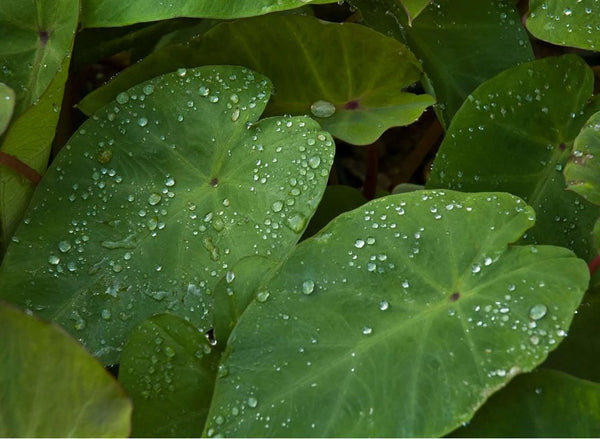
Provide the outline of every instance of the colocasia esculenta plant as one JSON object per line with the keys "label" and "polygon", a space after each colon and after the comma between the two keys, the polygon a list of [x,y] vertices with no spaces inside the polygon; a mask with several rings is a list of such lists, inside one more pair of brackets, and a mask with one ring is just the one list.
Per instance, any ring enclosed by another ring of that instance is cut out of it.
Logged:
{"label": "colocasia esculenta plant", "polygon": [[245,437],[600,436],[600,312],[598,258],[600,203],[600,0],[195,0],[2,0],[0,10],[0,436],[224,436]]}

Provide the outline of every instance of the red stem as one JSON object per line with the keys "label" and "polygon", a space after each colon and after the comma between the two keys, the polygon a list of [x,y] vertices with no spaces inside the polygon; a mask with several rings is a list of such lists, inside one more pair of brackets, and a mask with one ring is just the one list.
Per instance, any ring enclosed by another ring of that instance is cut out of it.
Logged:
{"label": "red stem", "polygon": [[42,176],[35,170],[15,157],[4,152],[0,152],[0,164],[7,166],[14,170],[19,174],[26,178],[35,185],[37,185],[41,179]]}
{"label": "red stem", "polygon": [[594,275],[598,268],[600,268],[600,255],[598,255],[588,264],[589,272],[590,270],[590,275]]}

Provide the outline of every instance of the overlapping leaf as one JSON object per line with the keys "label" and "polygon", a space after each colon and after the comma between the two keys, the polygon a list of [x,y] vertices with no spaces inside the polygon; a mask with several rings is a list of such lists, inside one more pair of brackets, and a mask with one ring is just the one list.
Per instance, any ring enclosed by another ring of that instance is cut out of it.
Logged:
{"label": "overlapping leaf", "polygon": [[74,340],[59,327],[27,315],[13,307],[0,302],[0,331],[2,338],[0,345],[0,402],[0,437],[127,437],[130,427],[131,403],[113,378]]}
{"label": "overlapping leaf", "polygon": [[155,21],[178,17],[190,17],[228,19],[261,15],[273,12],[298,8],[310,3],[314,4],[333,3],[337,0],[231,0],[225,1],[203,0],[177,0],[158,3],[152,0],[139,0],[135,2],[123,2],[119,0],[83,0],[81,21],[84,27],[111,27],[122,26],[142,22]]}
{"label": "overlapping leaf", "polygon": [[409,25],[411,25],[413,20],[431,3],[431,0],[398,0],[406,12],[408,19]]}
{"label": "overlapping leaf", "polygon": [[594,114],[586,123],[577,137],[574,142],[572,154],[569,158],[564,170],[567,188],[577,193],[596,205],[600,204],[600,112]]}
{"label": "overlapping leaf", "polygon": [[600,384],[575,378],[566,374],[550,370],[539,370],[530,374],[519,376],[504,389],[494,395],[490,399],[477,413],[469,425],[456,431],[452,437],[597,437],[600,433]]}
{"label": "overlapping leaf", "polygon": [[389,127],[411,124],[434,102],[429,95],[417,95],[401,91],[421,77],[421,68],[413,54],[402,44],[365,27],[353,24],[337,24],[322,22],[312,17],[300,16],[267,16],[220,24],[189,44],[168,47],[127,70],[106,86],[88,96],[79,106],[87,112],[93,111],[123,89],[151,75],[181,66],[192,66],[206,64],[238,64],[247,66],[266,75],[272,80],[277,91],[266,110],[266,114],[310,114],[317,118],[323,129],[352,144],[368,144],[373,142]]}
{"label": "overlapping leaf", "polygon": [[8,86],[6,84],[0,83],[0,136],[4,133],[11,119],[14,110],[15,102],[15,94],[13,90]]}
{"label": "overlapping leaf", "polygon": [[168,310],[189,318],[192,323],[204,329],[211,327],[211,289],[232,264],[242,257],[255,254],[284,257],[302,234],[324,191],[333,157],[333,140],[312,120],[306,117],[280,117],[257,120],[270,96],[270,83],[262,76],[244,68],[227,66],[180,70],[136,86],[84,123],[57,157],[35,193],[28,212],[0,268],[0,296],[59,322],[83,341],[84,345],[106,363],[116,362],[128,331],[151,314]]}
{"label": "overlapping leaf", "polygon": [[512,68],[481,85],[467,100],[455,117],[438,152],[428,187],[444,187],[468,191],[506,191],[520,196],[537,211],[537,224],[524,238],[526,242],[561,245],[574,250],[579,256],[588,260],[597,253],[592,238],[592,227],[600,214],[600,210],[572,192],[565,191],[566,185],[562,171],[569,157],[573,140],[598,103],[587,104],[592,95],[593,74],[580,57],[568,56],[546,58]]}
{"label": "overlapping leaf", "polygon": [[77,26],[79,14],[79,0],[27,0],[25,1],[3,1],[0,10],[0,81],[12,87],[17,96],[15,116],[19,115],[33,103],[40,98],[61,67],[70,50]]}
{"label": "overlapping leaf", "polygon": [[534,222],[534,211],[514,195],[497,193],[467,194],[450,191],[419,191],[376,200],[337,218],[318,235],[301,243],[270,279],[265,282],[231,334],[218,379],[205,433],[209,436],[266,436],[431,437],[445,435],[469,419],[490,394],[507,383],[515,374],[534,369],[563,338],[590,278],[585,263],[563,248],[548,246],[511,246]]}
{"label": "overlapping leaf", "polygon": [[534,58],[527,34],[520,23],[520,18],[514,8],[514,1],[505,0],[483,1],[461,0],[436,0],[421,13],[418,18],[409,26],[405,13],[396,0],[351,0],[352,4],[358,7],[367,24],[380,32],[393,36],[406,43],[422,62],[429,82],[428,87],[432,89],[439,105],[443,123],[448,124],[467,96],[481,83],[508,68]]}
{"label": "overlapping leaf", "polygon": [[200,332],[190,323],[172,314],[159,314],[143,322],[133,330],[124,348],[119,371],[119,379],[132,399],[134,406],[132,421],[132,435],[136,437],[199,437],[208,411],[217,370],[218,359],[204,334]]}
{"label": "overlapping leaf", "polygon": [[600,0],[530,0],[529,8],[530,12],[526,23],[528,30],[537,38],[559,45],[563,45],[592,50],[600,50]]}

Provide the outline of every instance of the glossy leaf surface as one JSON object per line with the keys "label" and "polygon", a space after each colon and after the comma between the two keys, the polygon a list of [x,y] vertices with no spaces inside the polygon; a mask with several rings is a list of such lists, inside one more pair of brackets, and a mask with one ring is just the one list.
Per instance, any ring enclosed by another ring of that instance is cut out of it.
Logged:
{"label": "glossy leaf surface", "polygon": [[84,123],[57,157],[35,193],[32,203],[0,270],[0,296],[60,323],[82,340],[87,348],[106,363],[118,362],[119,352],[129,330],[150,315],[167,310],[189,318],[193,324],[205,330],[211,327],[211,290],[232,263],[250,254],[284,257],[302,234],[324,191],[333,157],[333,140],[312,120],[306,117],[277,117],[257,121],[269,97],[270,83],[263,76],[239,67],[226,66],[181,70],[136,86]]}
{"label": "glossy leaf surface", "polygon": [[583,49],[594,50],[600,49],[600,0],[530,0],[529,8],[530,12],[526,23],[528,29],[535,37],[553,44],[570,46]]}
{"label": "glossy leaf surface", "polygon": [[571,153],[571,145],[593,108],[586,105],[592,94],[593,76],[591,71],[579,57],[567,55],[562,57],[542,59],[510,69],[483,84],[470,96],[457,114],[444,139],[434,163],[434,169],[427,184],[428,188],[441,187],[467,191],[483,191],[488,190],[505,191],[520,196],[537,211],[537,225],[528,232],[524,242],[561,245],[570,248],[586,260],[596,254],[591,234],[594,223],[600,215],[600,210],[572,192],[565,191],[566,186],[562,171]]}
{"label": "glossy leaf surface", "polygon": [[13,90],[8,86],[6,84],[0,83],[0,136],[4,133],[11,119],[14,110],[15,102],[15,94]]}
{"label": "glossy leaf surface", "polygon": [[542,369],[529,374],[518,376],[504,389],[493,395],[475,416],[468,427],[457,430],[453,435],[457,437],[597,437],[600,433],[600,384],[575,378],[569,375],[551,370]]}
{"label": "glossy leaf surface", "polygon": [[158,314],[143,322],[132,331],[125,345],[120,363],[119,380],[132,399],[134,407],[132,422],[132,436],[137,437],[199,437],[208,411],[217,370],[218,359],[204,334],[188,322],[172,314]]}
{"label": "glossy leaf surface", "polygon": [[452,191],[419,191],[378,199],[335,219],[318,235],[301,243],[259,291],[231,335],[222,366],[228,373],[217,380],[206,432],[209,436],[270,436],[429,437],[446,435],[467,420],[492,392],[505,385],[515,374],[534,369],[563,338],[589,280],[586,264],[563,247],[511,245],[534,223],[534,211],[515,196],[497,193],[466,194]]}
{"label": "glossy leaf surface", "polygon": [[72,338],[56,325],[36,319],[4,303],[0,303],[0,331],[2,338],[0,345],[0,402],[0,437],[126,437],[130,430],[131,403],[115,380]]}
{"label": "glossy leaf surface", "polygon": [[399,2],[402,6],[406,12],[408,19],[409,24],[412,24],[412,22],[431,2],[431,0],[399,0]]}
{"label": "glossy leaf surface", "polygon": [[0,7],[0,81],[10,86],[18,96],[14,114],[18,116],[42,95],[61,67],[66,56],[70,53],[70,49],[77,26],[79,14],[79,0],[25,0],[21,1],[3,1]]}
{"label": "glossy leaf surface", "polygon": [[574,142],[572,154],[569,158],[564,170],[564,174],[568,189],[577,193],[596,205],[600,204],[600,112],[594,114],[586,123],[577,137]]}
{"label": "glossy leaf surface", "polygon": [[158,3],[152,0],[138,0],[134,2],[123,2],[119,0],[83,0],[82,15],[81,19],[83,27],[109,27],[122,26],[140,22],[155,21],[178,17],[189,17],[227,19],[263,15],[272,12],[298,8],[310,3],[314,4],[333,3],[337,0],[231,0],[225,1],[203,0],[179,0]]}
{"label": "glossy leaf surface", "polygon": [[422,12],[410,27],[405,14],[397,0],[351,0],[352,4],[358,7],[367,24],[377,30],[405,42],[421,61],[428,80],[427,88],[431,88],[437,100],[443,123],[447,126],[468,95],[481,83],[508,68],[534,58],[527,34],[520,23],[520,18],[514,7],[514,1],[503,0],[483,1],[461,0],[436,0]]}
{"label": "glossy leaf surface", "polygon": [[[352,24],[336,24],[319,21],[313,17],[274,15],[220,24],[204,34],[201,38],[186,45],[167,47],[127,70],[106,86],[88,96],[79,106],[89,114],[125,88],[150,76],[181,66],[192,66],[206,64],[235,64],[244,65],[266,75],[272,80],[277,91],[266,110],[266,114],[308,114],[317,119],[323,128],[335,136],[351,144],[372,144],[388,127],[412,124],[433,101],[430,96],[408,93],[401,90],[421,78],[421,69],[417,60],[404,45],[363,26]],[[368,58],[370,63],[356,62]],[[339,73],[340,65],[344,70],[343,75]],[[286,53],[294,56],[282,57]]]}

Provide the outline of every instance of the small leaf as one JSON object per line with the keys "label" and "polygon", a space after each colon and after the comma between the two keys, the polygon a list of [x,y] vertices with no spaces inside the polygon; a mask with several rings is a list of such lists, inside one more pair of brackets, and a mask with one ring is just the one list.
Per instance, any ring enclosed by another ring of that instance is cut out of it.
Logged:
{"label": "small leaf", "polygon": [[302,234],[323,193],[333,159],[333,139],[308,117],[274,117],[257,121],[270,95],[271,85],[265,77],[240,67],[222,66],[182,70],[153,79],[124,92],[112,103],[87,120],[58,155],[35,193],[25,219],[9,247],[0,272],[0,296],[62,324],[94,354],[107,363],[117,362],[122,345],[130,329],[151,315],[168,310],[182,316],[205,331],[212,327],[211,294],[214,285],[237,260],[253,254],[281,258],[287,254]]}
{"label": "small leaf", "polygon": [[405,13],[397,0],[386,0],[374,2],[370,0],[350,0],[350,3],[358,7],[367,24],[382,33],[393,36],[406,44],[422,62],[426,77],[426,90],[436,97],[442,123],[447,126],[468,95],[481,83],[510,67],[534,59],[527,33],[521,25],[519,16],[514,7],[514,1],[436,0],[419,15],[410,27]]}
{"label": "small leaf", "polygon": [[593,115],[586,123],[579,134],[574,141],[573,150],[564,170],[564,175],[566,180],[567,188],[579,194],[592,203],[600,205],[600,112]]}
{"label": "small leaf", "polygon": [[[515,374],[534,369],[564,337],[589,280],[586,264],[564,248],[548,246],[511,246],[534,222],[534,211],[521,200],[506,193],[467,194],[450,191],[420,191],[381,198],[336,218],[316,236],[301,243],[262,288],[263,296],[249,306],[231,335],[222,364],[229,374],[218,378],[205,434],[226,436],[435,437],[449,433],[468,420],[489,395],[506,384]],[[230,414],[233,407],[238,407],[238,416]]]}
{"label": "small leaf", "polygon": [[64,89],[68,74],[70,57],[66,57],[63,61],[61,68],[44,93],[39,99],[36,105],[30,107],[22,114],[13,120],[1,144],[0,151],[17,159],[25,165],[24,169],[16,169],[0,165],[0,246],[2,250],[6,249],[17,226],[22,219],[25,210],[29,204],[35,185],[48,166],[48,162],[63,99]]}
{"label": "small leaf", "polygon": [[132,437],[197,437],[201,434],[212,395],[219,357],[214,352],[205,335],[188,322],[172,314],[158,314],[143,322],[132,331],[124,347],[119,370],[119,379],[130,396],[134,405],[132,421]]}
{"label": "small leaf", "polygon": [[0,332],[2,339],[0,346],[0,402],[0,437],[126,437],[130,430],[131,403],[113,378],[74,340],[59,327],[27,315],[12,307],[0,302]]}
{"label": "small leaf", "polygon": [[15,94],[13,90],[8,86],[6,84],[0,83],[0,137],[5,131],[9,124],[13,114],[15,103]]}
{"label": "small leaf", "polygon": [[26,2],[12,1],[3,1],[0,10],[0,81],[11,87],[17,95],[17,100],[14,113],[17,118],[31,105],[39,99],[60,70],[65,58],[69,56],[72,43],[77,28],[79,13],[79,0],[39,0]]}
{"label": "small leaf", "polygon": [[530,12],[526,24],[527,28],[535,37],[553,44],[575,47],[583,49],[594,50],[600,49],[600,4],[599,0],[579,0],[575,2],[571,0],[530,0],[529,8]]}
{"label": "small leaf", "polygon": [[570,154],[572,142],[597,104],[587,105],[593,90],[593,73],[581,58],[571,55],[541,59],[512,68],[485,82],[472,93],[456,115],[448,130],[434,162],[433,170],[427,188],[441,187],[469,191],[504,191],[520,196],[536,210],[538,220],[535,227],[526,234],[525,242],[551,244],[568,247],[588,261],[596,252],[591,237],[592,226],[600,214],[600,209],[588,203],[575,193],[567,191],[562,171]]}
{"label": "small leaf", "polygon": [[507,387],[491,397],[489,401],[480,409],[466,428],[461,428],[453,433],[450,437],[598,437],[600,433],[600,384],[575,378],[569,375],[555,371],[544,369],[516,377]]}
{"label": "small leaf", "polygon": [[225,1],[205,0],[178,0],[158,3],[153,0],[138,0],[133,3],[123,2],[119,0],[82,0],[82,10],[81,21],[83,27],[117,27],[142,22],[163,20],[178,17],[186,17],[228,19],[268,14],[272,12],[298,8],[310,3],[315,4],[334,3],[338,0],[230,0]]}
{"label": "small leaf", "polygon": [[[417,95],[400,91],[421,78],[421,67],[412,53],[401,43],[363,26],[352,24],[336,24],[320,21],[312,17],[275,15],[223,23],[206,32],[202,37],[187,44],[168,47],[152,55],[122,73],[108,85],[92,93],[78,105],[88,114],[116,96],[121,90],[150,76],[174,69],[178,66],[193,66],[207,64],[230,64],[243,65],[265,74],[272,80],[277,91],[266,110],[267,115],[285,114],[310,115],[316,117],[323,129],[349,143],[360,145],[373,143],[388,127],[412,124],[434,100],[428,95]],[[370,63],[354,62],[369,57]],[[280,57],[282,53],[297,54],[290,57]],[[344,66],[344,75],[339,74],[340,66]]]}

